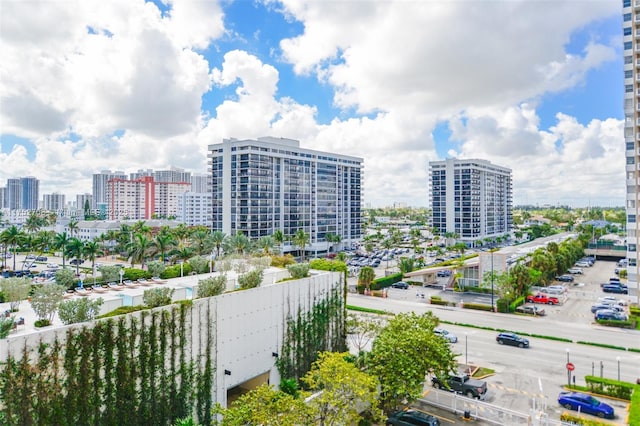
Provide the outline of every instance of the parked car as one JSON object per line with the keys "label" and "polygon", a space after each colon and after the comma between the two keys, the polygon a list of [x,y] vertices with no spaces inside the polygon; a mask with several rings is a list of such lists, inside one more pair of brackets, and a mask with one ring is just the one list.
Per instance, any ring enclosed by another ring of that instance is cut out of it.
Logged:
{"label": "parked car", "polygon": [[446,339],[451,343],[457,343],[458,339],[456,335],[444,329],[440,328],[435,328],[434,330],[434,334],[438,335]]}
{"label": "parked car", "polygon": [[591,312],[595,314],[597,311],[602,310],[613,310],[617,312],[624,312],[624,308],[618,305],[615,305],[603,303],[595,303],[591,308]]}
{"label": "parked car", "polygon": [[439,426],[440,422],[439,419],[433,416],[414,409],[403,411],[401,411],[391,414],[386,421],[386,425],[389,426],[401,425],[403,426],[407,425],[430,426]]}
{"label": "parked car", "polygon": [[560,303],[558,298],[541,293],[539,293],[535,295],[531,295],[527,296],[526,301],[530,303],[539,303],[544,304],[555,305]]}
{"label": "parked car", "polygon": [[537,316],[543,316],[546,314],[545,313],[544,309],[534,305],[521,305],[516,308],[516,312],[532,315]]}
{"label": "parked car", "polygon": [[567,272],[570,274],[583,274],[583,270],[582,269],[577,267],[572,267],[574,268],[569,268]]}
{"label": "parked car", "polygon": [[82,259],[72,259],[70,262],[71,265],[80,265],[84,263],[85,261]]}
{"label": "parked car", "polygon": [[401,281],[394,283],[390,286],[393,288],[404,289],[409,289],[409,284],[405,282]]}
{"label": "parked car", "polygon": [[47,265],[47,269],[52,269],[54,270],[59,268],[59,265],[54,263],[48,263]]}
{"label": "parked car", "polygon": [[33,254],[28,254],[26,257],[27,260],[35,260],[36,256]]}
{"label": "parked car", "polygon": [[556,280],[562,282],[572,282],[574,281],[574,277],[571,275],[564,274],[556,277]]}
{"label": "parked car", "polygon": [[447,277],[451,276],[451,270],[441,270],[437,272],[437,276],[440,277]]}
{"label": "parked car", "polygon": [[550,294],[563,294],[567,292],[569,290],[563,285],[552,285],[541,289],[542,292]]}
{"label": "parked car", "polygon": [[529,348],[529,340],[518,335],[514,333],[506,332],[502,332],[497,335],[496,340],[500,345],[506,345],[517,346],[521,348]]}
{"label": "parked car", "polygon": [[609,309],[602,309],[595,312],[595,320],[601,320],[622,321],[628,321],[626,314]]}
{"label": "parked car", "polygon": [[35,260],[39,262],[47,262],[48,258],[45,256],[37,256]]}
{"label": "parked car", "polygon": [[626,300],[617,298],[618,297],[610,296],[606,296],[598,298],[598,302],[604,304],[612,304],[621,306],[625,306],[629,303]]}
{"label": "parked car", "polygon": [[626,294],[628,294],[628,289],[626,285],[618,284],[606,284],[602,286],[602,290],[607,293]]}
{"label": "parked car", "polygon": [[574,264],[575,267],[591,267],[592,265],[591,263],[584,261],[579,261]]}
{"label": "parked car", "polygon": [[475,379],[466,374],[450,374],[446,380],[441,380],[436,376],[432,376],[432,386],[438,389],[443,389],[462,394],[470,398],[483,399],[486,397],[488,387],[486,381]]}
{"label": "parked car", "polygon": [[589,414],[595,415],[601,418],[606,418],[611,419],[615,416],[613,408],[607,404],[600,401],[588,394],[577,392],[560,392],[558,399],[558,403],[567,409],[574,410]]}

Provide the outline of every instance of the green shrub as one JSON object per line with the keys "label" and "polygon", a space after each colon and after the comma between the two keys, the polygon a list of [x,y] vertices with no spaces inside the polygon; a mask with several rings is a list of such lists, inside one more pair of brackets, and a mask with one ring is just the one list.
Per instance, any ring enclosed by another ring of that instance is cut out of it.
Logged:
{"label": "green shrub", "polygon": [[402,280],[403,274],[401,273],[392,274],[387,276],[376,279],[372,282],[370,288],[373,290],[378,290],[389,287],[393,284]]}
{"label": "green shrub", "polygon": [[124,272],[123,279],[135,281],[141,278],[151,278],[151,274],[147,271],[135,268],[124,268]]}
{"label": "green shrub", "polygon": [[293,279],[298,279],[306,277],[309,275],[309,266],[311,266],[307,263],[297,263],[299,264],[295,264],[287,266],[287,268],[290,274]]}
{"label": "green shrub", "polygon": [[74,323],[84,322],[93,320],[99,312],[101,306],[103,303],[102,297],[95,300],[84,298],[83,299],[69,300],[61,302],[58,308],[58,315],[61,321],[66,325]]}
{"label": "green shrub", "polygon": [[616,320],[596,320],[598,324],[605,326],[611,327],[628,328],[635,328],[635,321],[631,320],[624,321]]}
{"label": "green shrub", "polygon": [[482,304],[476,303],[464,303],[463,306],[465,309],[469,309],[487,311],[491,311],[492,309],[491,305]]}
{"label": "green shrub", "polygon": [[560,417],[560,419],[564,424],[568,424],[586,426],[606,426],[610,423],[600,421],[575,414],[566,412],[563,412]]}
{"label": "green shrub", "polygon": [[153,277],[160,277],[163,272],[165,271],[166,267],[166,265],[161,261],[153,261],[148,263],[147,262],[147,267],[149,274]]}
{"label": "green shrub", "polygon": [[627,420],[629,425],[640,425],[640,384],[636,385],[632,394],[630,403],[629,408],[629,412]]}
{"label": "green shrub", "polygon": [[1,317],[0,320],[0,339],[3,339],[7,337],[13,328],[14,326],[14,318],[12,317],[7,318],[5,317]]}
{"label": "green shrub", "polygon": [[280,389],[281,391],[294,397],[294,398],[298,398],[299,394],[299,387],[298,383],[295,378],[291,378],[287,379],[282,379],[280,383]]}
{"label": "green shrub", "polygon": [[66,268],[64,269],[60,269],[55,272],[55,278],[56,284],[60,285],[66,289],[73,289],[76,285],[78,281],[75,275],[75,269]]}
{"label": "green shrub", "polygon": [[209,272],[210,268],[209,259],[203,256],[194,256],[188,260],[188,264],[191,266],[191,270],[199,274],[205,273]]}
{"label": "green shrub", "polygon": [[219,276],[213,277],[198,281],[197,298],[202,298],[215,296],[221,294],[226,290],[227,278],[224,274]]}
{"label": "green shrub", "polygon": [[155,288],[149,289],[144,291],[143,297],[143,301],[145,305],[151,308],[167,305],[172,303],[172,296],[175,290],[167,287],[163,287],[161,288]]}
{"label": "green shrub", "polygon": [[631,383],[595,376],[585,375],[585,381],[590,391],[597,394],[610,396],[628,401],[631,399],[631,395],[636,385]]}
{"label": "green shrub", "polygon": [[259,269],[256,269],[239,276],[238,278],[238,282],[241,289],[248,289],[258,287],[262,283],[263,277],[263,271]]}
{"label": "green shrub", "polygon": [[146,309],[148,308],[142,305],[137,305],[135,306],[123,306],[119,307],[112,311],[102,315],[101,315],[96,318],[105,318],[117,316],[126,314]]}
{"label": "green shrub", "polygon": [[106,282],[115,282],[119,281],[120,277],[119,273],[122,268],[117,266],[102,266],[97,269],[102,274],[102,280]]}
{"label": "green shrub", "polygon": [[271,258],[271,266],[283,268],[287,266],[287,265],[291,265],[296,263],[295,259],[292,255],[288,254],[284,255],[272,255]]}
{"label": "green shrub", "polygon": [[34,322],[34,326],[37,327],[43,327],[51,325],[51,321],[50,321],[47,319],[39,319]]}
{"label": "green shrub", "polygon": [[525,300],[525,296],[520,296],[517,298],[509,304],[509,312],[515,312],[515,309],[519,306],[523,304]]}
{"label": "green shrub", "polygon": [[[181,265],[177,265],[169,266],[165,270],[159,277],[163,279],[167,279],[181,277]],[[192,272],[191,267],[187,262],[182,265],[182,272],[183,276],[187,276]]]}

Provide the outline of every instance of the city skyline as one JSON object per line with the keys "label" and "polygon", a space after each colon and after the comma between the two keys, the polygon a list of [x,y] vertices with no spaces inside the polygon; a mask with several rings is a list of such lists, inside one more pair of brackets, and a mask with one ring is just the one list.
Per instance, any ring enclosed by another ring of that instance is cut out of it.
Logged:
{"label": "city skyline", "polygon": [[428,206],[428,163],[455,157],[487,160],[513,169],[514,205],[623,206],[625,197],[622,41],[621,3],[604,0],[541,2],[275,2],[146,2],[140,1],[81,4],[45,1],[3,3],[0,48],[4,59],[0,71],[0,182],[12,177],[35,176],[41,181],[40,193],[61,193],[69,200],[90,190],[92,174],[100,170],[164,169],[174,165],[195,173],[207,172],[207,146],[231,137],[241,139],[268,136],[296,139],[306,148],[364,158],[364,203],[376,208],[396,204]]}

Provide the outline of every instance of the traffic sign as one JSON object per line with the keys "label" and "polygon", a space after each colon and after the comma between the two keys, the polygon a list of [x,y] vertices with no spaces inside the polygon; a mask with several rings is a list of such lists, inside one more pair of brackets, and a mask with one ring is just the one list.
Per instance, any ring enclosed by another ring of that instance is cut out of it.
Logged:
{"label": "traffic sign", "polygon": [[572,371],[576,368],[575,367],[573,363],[570,362],[566,364],[566,366],[567,370]]}

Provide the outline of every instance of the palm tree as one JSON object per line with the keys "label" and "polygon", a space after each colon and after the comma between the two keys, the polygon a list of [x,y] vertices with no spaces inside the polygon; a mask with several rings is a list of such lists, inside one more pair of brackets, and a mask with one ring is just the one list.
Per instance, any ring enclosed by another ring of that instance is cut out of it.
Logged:
{"label": "palm tree", "polygon": [[220,251],[223,245],[226,238],[226,234],[224,232],[220,231],[214,231],[211,235],[211,240],[216,250],[216,258],[220,258]]}
{"label": "palm tree", "polygon": [[210,252],[214,245],[214,244],[211,240],[211,235],[207,231],[201,230],[197,230],[192,233],[190,239],[192,244],[190,246],[194,248],[195,252],[200,255]]}
{"label": "palm tree", "polygon": [[84,243],[83,253],[86,259],[89,259],[92,263],[92,268],[93,274],[95,277],[95,261],[97,257],[103,254],[103,251],[98,242],[92,241],[88,241]]}
{"label": "palm tree", "polygon": [[171,251],[170,253],[174,259],[183,260],[181,261],[186,261],[191,258],[194,254],[194,250],[192,248],[188,247],[180,247]]}
{"label": "palm tree", "polygon": [[[11,246],[13,250],[13,270],[17,269],[16,268],[16,250],[18,245],[22,244],[25,235],[23,231],[19,229],[14,225],[4,231],[3,232],[3,242],[6,246],[4,247]],[[5,250],[6,253],[6,247]]]}
{"label": "palm tree", "polygon": [[141,234],[148,235],[151,231],[151,227],[147,226],[145,221],[144,220],[140,220],[135,223],[135,224],[131,226],[131,231],[135,234]]}
{"label": "palm tree", "polygon": [[167,251],[169,251],[174,246],[176,242],[173,236],[169,233],[163,233],[161,232],[154,238],[153,243],[154,251],[160,254],[163,263],[165,263],[165,259]]}
{"label": "palm tree", "polygon": [[299,229],[293,236],[292,241],[300,250],[301,254],[301,260],[304,261],[305,251],[306,246],[310,240],[309,234],[305,233],[303,229]]}
{"label": "palm tree", "polygon": [[184,244],[190,234],[190,230],[189,229],[185,224],[181,223],[178,226],[173,229],[173,234],[177,240],[179,246],[183,246],[186,244]]}
{"label": "palm tree", "polygon": [[257,242],[257,246],[264,252],[264,254],[268,256],[276,245],[275,239],[271,236],[265,236],[260,238]]}
{"label": "palm tree", "polygon": [[67,225],[68,230],[69,228],[69,232],[72,237],[78,232],[78,221],[74,219],[71,219]]}
{"label": "palm tree", "polygon": [[42,215],[35,211],[31,211],[28,216],[27,220],[25,221],[24,228],[26,230],[30,233],[36,233],[39,229],[47,224],[47,220]]}
{"label": "palm tree", "polygon": [[84,245],[82,241],[76,238],[71,238],[67,243],[64,249],[63,248],[63,253],[66,252],[66,254],[76,260],[75,264],[76,268],[76,275],[80,274],[79,273],[79,268],[80,262],[84,257]]}
{"label": "palm tree", "polygon": [[358,284],[364,286],[368,292],[371,284],[375,278],[375,270],[371,267],[366,266],[361,268],[359,273],[358,280]]}
{"label": "palm tree", "polygon": [[341,236],[336,234],[331,233],[327,233],[325,236],[326,241],[330,243],[331,243],[329,252],[330,251],[331,253],[333,250],[334,244],[339,244],[341,241]]}
{"label": "palm tree", "polygon": [[35,239],[34,244],[40,254],[49,249],[54,245],[55,231],[40,231],[37,235]]}
{"label": "palm tree", "polygon": [[251,242],[248,237],[241,232],[238,232],[229,238],[227,242],[231,250],[236,252],[236,253],[241,255],[250,250]]}
{"label": "palm tree", "polygon": [[280,254],[282,254],[282,246],[285,240],[285,236],[284,232],[280,229],[278,229],[273,232],[272,236],[274,240],[278,245]]}
{"label": "palm tree", "polygon": [[150,253],[150,249],[152,248],[152,242],[146,235],[142,234],[135,234],[133,240],[127,247],[127,255],[131,260],[132,268],[136,263],[140,263],[143,269],[144,269],[145,260]]}
{"label": "palm tree", "polygon": [[62,254],[63,266],[64,269],[66,265],[66,247],[70,240],[69,236],[66,232],[62,232],[62,233],[56,235],[54,239],[54,247],[59,250],[60,250]]}

